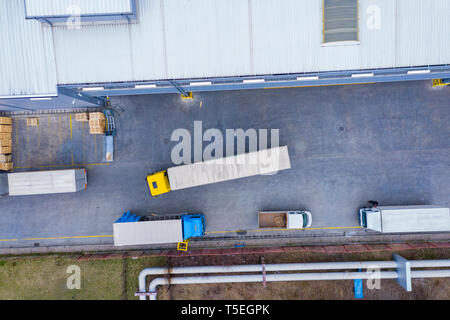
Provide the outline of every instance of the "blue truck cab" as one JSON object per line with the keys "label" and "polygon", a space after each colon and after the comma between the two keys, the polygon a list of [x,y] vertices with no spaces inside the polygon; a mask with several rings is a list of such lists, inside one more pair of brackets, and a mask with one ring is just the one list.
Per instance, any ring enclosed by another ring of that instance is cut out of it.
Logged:
{"label": "blue truck cab", "polygon": [[183,240],[187,240],[194,237],[203,237],[205,233],[205,219],[204,214],[185,214],[187,215],[182,215],[183,233]]}

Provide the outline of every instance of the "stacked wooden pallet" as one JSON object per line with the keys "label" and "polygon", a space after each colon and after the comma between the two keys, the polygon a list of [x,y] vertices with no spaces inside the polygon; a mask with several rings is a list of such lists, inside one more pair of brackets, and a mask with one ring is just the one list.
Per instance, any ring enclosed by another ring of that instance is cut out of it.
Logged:
{"label": "stacked wooden pallet", "polygon": [[9,117],[0,117],[0,170],[9,171],[13,169],[12,156],[12,119]]}
{"label": "stacked wooden pallet", "polygon": [[105,134],[106,130],[106,119],[105,115],[101,112],[94,112],[89,114],[89,121],[90,133],[93,134]]}
{"label": "stacked wooden pallet", "polygon": [[75,114],[75,119],[76,121],[87,122],[89,121],[89,113],[85,112],[81,113],[79,113]]}
{"label": "stacked wooden pallet", "polygon": [[90,113],[79,113],[75,115],[76,122],[77,121],[82,121],[89,122],[90,134],[105,134],[106,130],[106,118],[103,112],[92,112]]}
{"label": "stacked wooden pallet", "polygon": [[27,121],[27,126],[38,126],[38,118],[36,117],[29,117],[25,120]]}

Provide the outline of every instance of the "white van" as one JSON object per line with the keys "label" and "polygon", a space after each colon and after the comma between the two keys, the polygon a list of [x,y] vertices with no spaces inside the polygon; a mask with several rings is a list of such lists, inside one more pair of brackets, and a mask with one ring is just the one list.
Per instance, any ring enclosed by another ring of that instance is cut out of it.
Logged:
{"label": "white van", "polygon": [[68,169],[66,170],[34,171],[2,174],[0,176],[0,195],[8,195],[12,196],[27,195],[48,194],[74,192],[80,191],[86,189],[87,185],[87,175],[85,169]]}
{"label": "white van", "polygon": [[362,228],[368,229],[384,233],[401,233],[424,232],[446,232],[450,231],[450,213],[449,208],[429,205],[412,205],[408,206],[382,206],[374,208],[360,208],[359,215],[360,224]]}

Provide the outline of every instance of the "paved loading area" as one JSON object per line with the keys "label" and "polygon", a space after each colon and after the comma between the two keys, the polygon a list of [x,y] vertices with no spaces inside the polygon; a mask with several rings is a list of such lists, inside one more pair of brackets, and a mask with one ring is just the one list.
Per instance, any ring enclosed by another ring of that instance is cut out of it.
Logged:
{"label": "paved loading area", "polygon": [[[114,164],[102,164],[92,148],[82,154],[89,158],[74,160],[88,169],[88,189],[80,193],[36,196],[0,198],[0,247],[44,245],[112,243],[112,224],[126,210],[142,215],[151,213],[167,214],[185,212],[202,212],[206,214],[208,237],[219,237],[238,234],[257,235],[257,212],[263,210],[306,209],[312,212],[313,222],[310,230],[288,232],[297,235],[320,235],[336,232],[351,234],[364,233],[358,228],[357,209],[371,200],[378,200],[381,205],[423,204],[450,205],[450,87],[432,89],[430,81],[413,82],[220,92],[198,93],[193,101],[182,101],[179,95],[154,95],[111,98],[116,115],[117,133],[115,140]],[[171,150],[178,143],[171,140],[171,133],[178,128],[188,129],[193,134],[194,120],[202,121],[203,131],[213,127],[223,132],[227,129],[280,129],[280,145],[288,145],[292,169],[280,172],[273,176],[259,176],[167,193],[155,199],[150,196],[145,179],[146,174],[172,166]],[[84,145],[72,145],[69,149],[77,153]],[[26,159],[27,153],[23,147],[18,156]],[[32,165],[24,165],[23,170],[31,170]],[[287,234],[280,231],[272,231],[274,235]],[[19,142],[19,149],[27,142]],[[50,163],[42,160],[39,164]]]}
{"label": "paved loading area", "polygon": [[[13,161],[15,169],[20,170],[52,168],[62,168],[103,162],[103,135],[90,135],[88,122],[83,122],[75,121],[74,114],[66,113],[61,114],[44,114],[25,116],[18,116],[13,118]],[[37,126],[27,126],[27,118],[37,118]]]}

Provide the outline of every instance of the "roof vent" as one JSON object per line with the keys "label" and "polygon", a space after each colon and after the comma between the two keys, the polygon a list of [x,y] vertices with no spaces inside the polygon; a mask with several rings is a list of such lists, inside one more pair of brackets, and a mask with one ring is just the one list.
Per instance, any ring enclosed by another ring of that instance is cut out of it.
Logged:
{"label": "roof vent", "polygon": [[346,41],[358,41],[358,0],[323,0],[323,43],[339,42]]}

